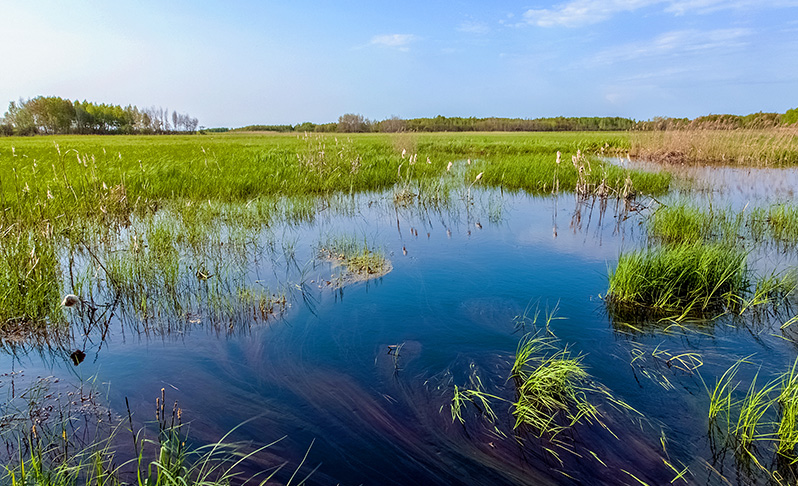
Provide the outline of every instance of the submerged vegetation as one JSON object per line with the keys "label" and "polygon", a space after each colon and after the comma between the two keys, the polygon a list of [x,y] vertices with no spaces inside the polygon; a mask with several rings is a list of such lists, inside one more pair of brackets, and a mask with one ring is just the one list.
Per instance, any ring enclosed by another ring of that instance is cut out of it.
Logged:
{"label": "submerged vegetation", "polygon": [[[81,400],[90,404],[77,409],[66,407],[53,397],[63,393],[52,391],[54,384],[42,380],[21,394],[28,399],[27,409],[6,410],[5,421],[0,428],[0,438],[6,445],[0,477],[0,483],[15,486],[37,485],[60,486],[82,485],[91,486],[114,485],[157,485],[164,486],[193,484],[215,486],[246,483],[253,480],[263,485],[278,475],[286,462],[265,466],[258,475],[248,475],[243,466],[255,460],[281,439],[254,449],[247,444],[228,441],[229,433],[216,443],[197,446],[191,444],[188,425],[183,423],[183,413],[176,402],[169,408],[163,388],[155,404],[155,439],[147,438],[148,426],[135,430],[133,418],[128,408],[127,416],[115,416],[96,402],[94,394],[82,395]],[[284,484],[303,484],[312,472],[299,479],[302,462]],[[41,410],[49,410],[46,417],[40,416]],[[132,443],[132,447],[121,447],[125,442]],[[120,450],[128,451],[126,456]]]}
{"label": "submerged vegetation", "polygon": [[714,387],[709,390],[709,418],[710,434],[714,439],[714,447],[721,449],[731,449],[743,464],[773,480],[782,479],[791,484],[798,478],[798,470],[795,466],[798,459],[798,382],[798,360],[793,363],[788,370],[763,384],[758,384],[759,372],[755,373],[747,389],[740,389],[742,382],[738,377],[744,365],[750,364],[750,357],[735,361],[717,381]]}

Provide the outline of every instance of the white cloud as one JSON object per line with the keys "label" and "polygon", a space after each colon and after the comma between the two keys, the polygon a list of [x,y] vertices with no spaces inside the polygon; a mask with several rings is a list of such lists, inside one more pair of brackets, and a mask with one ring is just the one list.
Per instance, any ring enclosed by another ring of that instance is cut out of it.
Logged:
{"label": "white cloud", "polygon": [[658,5],[662,6],[662,11],[677,15],[683,15],[691,13],[705,14],[723,10],[737,10],[768,9],[798,7],[798,0],[773,0],[765,2],[761,0],[574,0],[557,5],[550,9],[530,9],[523,13],[524,23],[544,27],[579,27],[599,23],[609,19],[616,15]]}
{"label": "white cloud", "polygon": [[373,45],[398,49],[402,51],[406,51],[409,50],[409,45],[418,39],[415,35],[409,34],[385,34],[383,35],[379,35],[372,37],[369,44]]}

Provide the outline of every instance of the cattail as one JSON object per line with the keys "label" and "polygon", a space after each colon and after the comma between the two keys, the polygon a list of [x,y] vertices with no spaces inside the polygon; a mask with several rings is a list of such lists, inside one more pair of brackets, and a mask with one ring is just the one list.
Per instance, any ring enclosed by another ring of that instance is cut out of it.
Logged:
{"label": "cattail", "polygon": [[72,307],[80,303],[81,303],[81,301],[79,297],[73,294],[69,294],[64,297],[64,298],[61,305],[67,307]]}
{"label": "cattail", "polygon": [[561,161],[561,152],[559,151],[557,151],[556,158],[556,163],[559,165]]}
{"label": "cattail", "polygon": [[400,164],[399,168],[398,166],[397,177],[401,177],[401,169],[403,164]]}
{"label": "cattail", "polygon": [[450,170],[453,165],[454,164],[450,161],[447,166],[447,171],[451,171]]}

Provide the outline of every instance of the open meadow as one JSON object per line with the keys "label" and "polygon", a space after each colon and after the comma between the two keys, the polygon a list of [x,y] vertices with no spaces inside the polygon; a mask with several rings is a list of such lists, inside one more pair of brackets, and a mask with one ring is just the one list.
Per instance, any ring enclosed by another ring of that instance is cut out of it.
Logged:
{"label": "open meadow", "polygon": [[571,484],[795,484],[798,479],[798,228],[798,137],[794,129],[624,132],[319,134],[211,133],[205,135],[0,137],[0,361],[8,372],[0,376],[1,484],[242,484]]}

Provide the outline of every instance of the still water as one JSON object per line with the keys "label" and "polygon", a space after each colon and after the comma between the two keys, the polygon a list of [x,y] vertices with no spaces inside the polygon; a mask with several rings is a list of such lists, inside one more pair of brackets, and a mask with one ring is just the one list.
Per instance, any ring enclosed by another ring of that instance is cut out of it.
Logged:
{"label": "still water", "polygon": [[[306,484],[640,484],[666,484],[686,467],[689,484],[729,484],[763,481],[758,475],[741,479],[734,458],[717,454],[708,433],[708,388],[737,359],[750,355],[754,365],[740,375],[783,373],[796,358],[795,340],[779,331],[780,316],[753,323],[722,320],[676,326],[628,326],[610,319],[602,299],[620,252],[646,246],[645,221],[656,203],[645,199],[630,207],[622,201],[578,201],[571,195],[544,197],[476,190],[471,204],[456,196],[445,208],[395,207],[389,194],[362,195],[349,202],[347,211],[322,211],[311,221],[269,228],[279,247],[291,246],[277,258],[254,249],[248,256],[247,279],[288,290],[288,306],[283,313],[223,329],[208,325],[201,314],[170,332],[141,333],[121,320],[113,321],[105,338],[93,332],[75,342],[88,356],[76,367],[63,355],[36,350],[1,355],[2,368],[98,387],[116,416],[127,416],[126,398],[137,424],[144,426],[154,418],[154,402],[164,387],[168,404],[177,399],[195,444],[214,442],[233,429],[225,441],[245,441],[251,449],[282,439],[245,465],[250,473],[288,461],[279,478],[285,482],[302,462],[295,482],[312,472]],[[632,409],[597,400],[604,423],[580,423],[554,440],[515,429],[509,401],[515,398],[510,372],[517,345],[527,331],[547,332],[542,324],[545,314],[554,314],[547,331],[574,355],[581,355],[592,379]],[[381,250],[392,264],[392,272],[372,280],[335,285],[336,268],[318,257],[317,242],[330,234],[350,234]],[[468,406],[463,425],[449,411],[455,385],[468,388],[476,376],[494,396],[495,425],[484,419],[476,407]],[[704,365],[692,370],[667,359],[688,352]],[[792,256],[772,260],[789,267]],[[537,326],[529,321],[539,311]]]}

